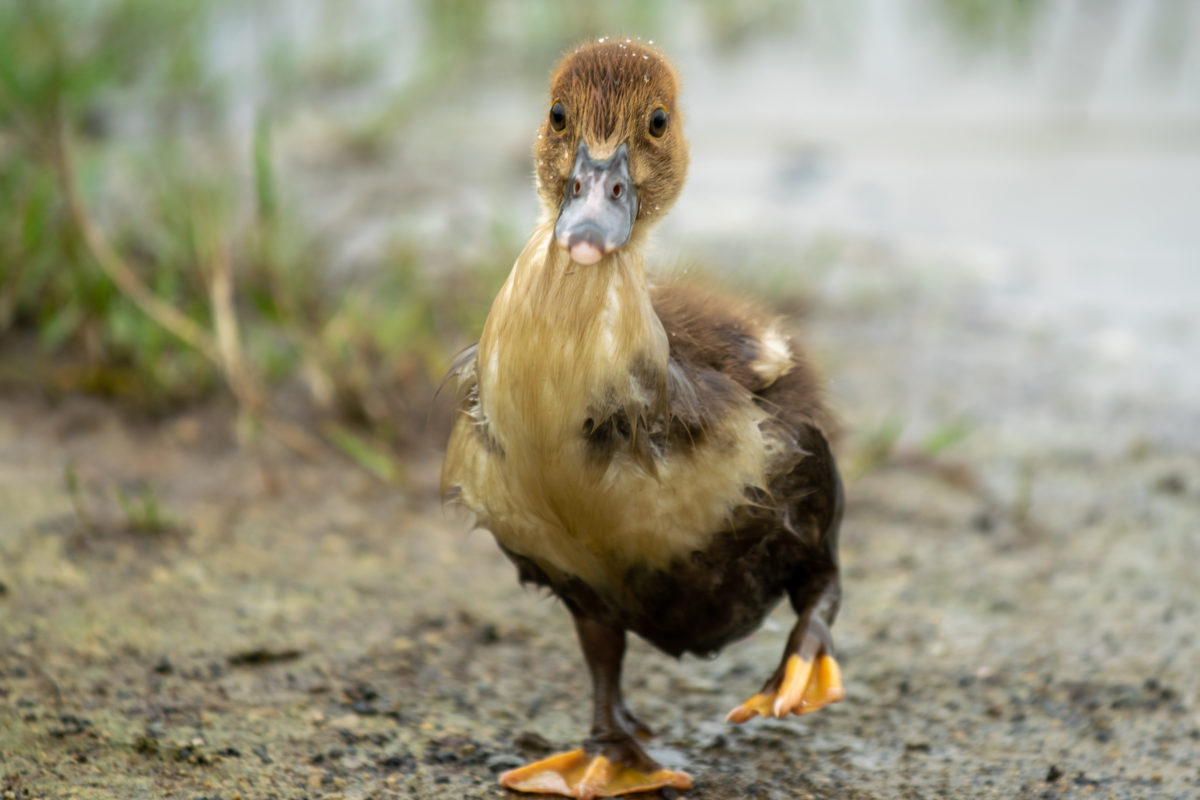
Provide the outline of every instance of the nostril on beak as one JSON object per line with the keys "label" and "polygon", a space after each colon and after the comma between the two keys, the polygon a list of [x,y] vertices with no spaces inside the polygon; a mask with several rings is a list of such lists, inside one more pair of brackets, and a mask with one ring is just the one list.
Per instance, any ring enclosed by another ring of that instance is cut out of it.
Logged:
{"label": "nostril on beak", "polygon": [[573,189],[574,196],[578,197],[582,188],[581,183],[578,179],[574,182]]}
{"label": "nostril on beak", "polygon": [[614,199],[619,199],[623,191],[623,184],[620,182],[615,182],[612,188],[612,195]]}

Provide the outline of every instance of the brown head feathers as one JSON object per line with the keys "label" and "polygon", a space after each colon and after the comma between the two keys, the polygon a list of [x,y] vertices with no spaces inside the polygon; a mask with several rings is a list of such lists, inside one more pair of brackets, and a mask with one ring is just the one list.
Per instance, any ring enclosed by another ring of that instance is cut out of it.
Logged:
{"label": "brown head feathers", "polygon": [[603,38],[584,44],[565,56],[552,74],[545,115],[535,146],[537,188],[544,207],[552,215],[560,208],[579,142],[584,140],[594,158],[606,158],[626,143],[630,153],[630,173],[639,195],[638,221],[665,215],[678,196],[685,180],[689,152],[682,130],[682,117],[677,102],[679,82],[674,68],[661,53],[647,43],[631,38]]}

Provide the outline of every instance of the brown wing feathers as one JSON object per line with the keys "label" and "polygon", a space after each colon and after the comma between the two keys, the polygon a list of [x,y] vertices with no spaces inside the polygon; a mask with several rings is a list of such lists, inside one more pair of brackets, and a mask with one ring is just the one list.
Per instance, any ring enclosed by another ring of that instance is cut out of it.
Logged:
{"label": "brown wing feathers", "polygon": [[[654,308],[667,333],[670,350],[669,394],[672,414],[682,419],[701,422],[705,416],[720,413],[723,396],[728,394],[730,387],[722,387],[712,372],[753,393],[763,408],[793,426],[812,424],[831,437],[836,426],[824,403],[822,385],[806,357],[792,341],[786,341],[788,365],[777,375],[766,376],[754,367],[764,356],[764,339],[773,336],[783,337],[781,324],[752,303],[729,299],[713,290],[692,284],[670,283],[652,290]],[[706,400],[716,406],[706,409],[700,404]]]}

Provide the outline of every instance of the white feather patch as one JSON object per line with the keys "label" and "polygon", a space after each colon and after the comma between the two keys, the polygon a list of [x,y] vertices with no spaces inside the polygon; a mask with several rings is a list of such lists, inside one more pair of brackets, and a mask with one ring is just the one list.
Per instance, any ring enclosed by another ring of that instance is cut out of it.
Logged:
{"label": "white feather patch", "polygon": [[756,374],[763,378],[767,385],[773,383],[792,369],[792,353],[786,337],[780,333],[776,327],[771,326],[760,339],[760,349],[759,357],[752,363],[751,367]]}

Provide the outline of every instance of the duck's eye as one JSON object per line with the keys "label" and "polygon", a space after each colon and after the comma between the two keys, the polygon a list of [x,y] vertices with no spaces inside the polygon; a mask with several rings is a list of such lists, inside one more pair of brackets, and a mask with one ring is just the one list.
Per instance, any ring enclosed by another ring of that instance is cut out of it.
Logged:
{"label": "duck's eye", "polygon": [[552,105],[550,109],[549,116],[550,125],[555,132],[562,132],[566,126],[566,111],[562,101],[556,100]]}
{"label": "duck's eye", "polygon": [[659,138],[663,136],[666,131],[668,123],[668,115],[666,109],[662,105],[653,111],[650,116],[648,126],[648,131],[651,136],[655,138]]}

